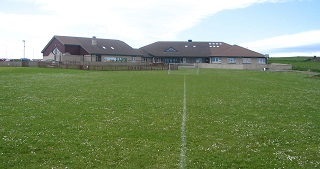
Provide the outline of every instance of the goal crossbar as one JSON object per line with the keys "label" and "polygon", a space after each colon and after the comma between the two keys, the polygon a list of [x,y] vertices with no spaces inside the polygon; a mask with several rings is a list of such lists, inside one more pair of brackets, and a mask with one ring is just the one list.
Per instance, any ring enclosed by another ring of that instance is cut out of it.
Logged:
{"label": "goal crossbar", "polygon": [[168,74],[170,74],[176,71],[178,72],[182,72],[179,74],[183,73],[181,74],[194,74],[198,75],[199,73],[199,67],[198,63],[169,63],[168,70]]}

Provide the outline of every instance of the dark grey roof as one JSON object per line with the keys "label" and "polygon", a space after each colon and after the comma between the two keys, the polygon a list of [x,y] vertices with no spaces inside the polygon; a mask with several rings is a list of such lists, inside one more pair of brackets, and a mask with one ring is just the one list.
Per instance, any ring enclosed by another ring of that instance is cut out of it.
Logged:
{"label": "dark grey roof", "polygon": [[[211,55],[210,46],[208,42],[187,42],[163,41],[159,41],[146,46],[139,48],[149,53],[151,55],[159,57],[167,57],[171,56],[182,57],[195,57],[197,56],[202,57],[206,57]],[[230,45],[220,42],[213,42],[216,43],[221,43],[220,47],[224,46],[228,46]],[[217,48],[217,50],[222,48]]]}
{"label": "dark grey roof", "polygon": [[55,38],[64,45],[78,45],[81,47],[90,54],[112,55],[121,55],[140,56],[141,54],[124,42],[119,40],[108,39],[104,39],[96,38],[96,45],[92,45],[92,38],[77,37],[63,36],[54,36],[54,39]]}
{"label": "dark grey roof", "polygon": [[159,57],[198,57],[221,56],[228,56],[251,57],[264,57],[264,55],[244,48],[236,45],[232,45],[222,42],[192,42],[184,41],[186,42],[176,41],[160,41],[145,46],[140,48],[142,50],[152,56]]}
{"label": "dark grey roof", "polygon": [[236,57],[265,57],[264,55],[259,53],[242,47],[237,45],[234,45],[226,49],[213,54],[212,56],[220,56],[225,57],[229,56]]}

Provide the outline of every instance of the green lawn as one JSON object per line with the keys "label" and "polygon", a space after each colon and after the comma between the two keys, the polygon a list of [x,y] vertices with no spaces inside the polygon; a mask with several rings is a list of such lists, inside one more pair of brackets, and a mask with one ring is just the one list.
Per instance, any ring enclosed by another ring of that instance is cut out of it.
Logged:
{"label": "green lawn", "polygon": [[[181,130],[184,93],[184,73],[172,71],[170,75],[165,71],[89,71],[58,69],[26,68],[0,68],[0,168],[180,168]],[[186,105],[187,109],[186,132],[187,141],[186,164],[187,168],[320,168],[320,103],[320,79],[296,72],[274,72],[204,69],[200,69],[199,75],[189,72],[186,76]]]}
{"label": "green lawn", "polygon": [[309,71],[320,72],[320,62],[314,62],[313,59],[315,58],[311,57],[283,57],[281,58],[271,58],[267,61],[270,63],[277,63],[290,64],[292,65],[294,70]]}

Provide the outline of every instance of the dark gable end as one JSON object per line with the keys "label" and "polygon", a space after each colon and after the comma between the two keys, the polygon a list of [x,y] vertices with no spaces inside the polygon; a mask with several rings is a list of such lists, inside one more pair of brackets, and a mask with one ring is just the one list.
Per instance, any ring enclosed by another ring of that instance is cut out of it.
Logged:
{"label": "dark gable end", "polygon": [[47,56],[54,51],[55,48],[57,48],[60,52],[65,53],[65,46],[54,36],[48,43],[41,52],[42,54],[43,52],[43,56]]}

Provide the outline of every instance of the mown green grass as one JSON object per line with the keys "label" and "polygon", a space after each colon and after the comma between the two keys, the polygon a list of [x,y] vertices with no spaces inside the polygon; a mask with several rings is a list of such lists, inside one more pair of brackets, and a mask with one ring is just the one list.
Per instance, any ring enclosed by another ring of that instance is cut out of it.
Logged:
{"label": "mown green grass", "polygon": [[[181,121],[183,110],[183,86],[184,75],[180,72],[174,72],[168,75],[166,71],[134,71],[128,72],[64,70],[59,69],[23,68],[0,68],[0,168],[179,168],[181,137]],[[205,69],[200,69],[199,75],[188,72],[186,76],[187,114],[186,128],[187,140],[187,168],[318,168],[320,164],[320,118],[319,114],[320,80],[307,75],[293,72],[269,72]]]}

